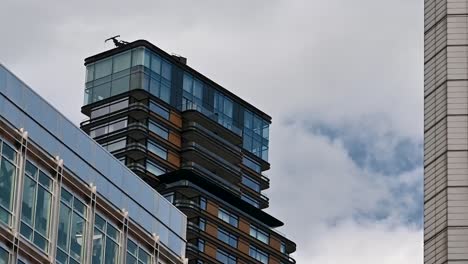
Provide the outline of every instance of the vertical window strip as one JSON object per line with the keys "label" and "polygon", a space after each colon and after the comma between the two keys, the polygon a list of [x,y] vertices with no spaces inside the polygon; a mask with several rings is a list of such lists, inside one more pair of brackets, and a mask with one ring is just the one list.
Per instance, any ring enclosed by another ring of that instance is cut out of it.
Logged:
{"label": "vertical window strip", "polygon": [[26,162],[23,187],[21,222],[20,233],[27,239],[43,251],[49,252],[51,212],[53,199],[53,180],[50,176],[27,160]]}
{"label": "vertical window strip", "polygon": [[5,141],[0,140],[0,222],[9,226],[11,225],[11,221],[13,213],[14,200],[17,181],[17,172],[16,157],[17,153],[15,149],[7,144]]}
{"label": "vertical window strip", "polygon": [[61,193],[57,240],[57,254],[56,258],[58,263],[80,263],[84,261],[86,249],[85,247],[86,243],[87,213],[87,205],[82,201],[64,188],[62,188]]}

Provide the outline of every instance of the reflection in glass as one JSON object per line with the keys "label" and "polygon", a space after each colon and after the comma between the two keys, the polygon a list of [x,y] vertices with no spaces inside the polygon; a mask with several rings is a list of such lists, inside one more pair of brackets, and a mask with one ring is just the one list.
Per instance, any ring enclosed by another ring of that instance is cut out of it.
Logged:
{"label": "reflection in glass", "polygon": [[20,233],[35,244],[36,246],[45,251],[48,252],[48,243],[50,232],[50,217],[52,192],[52,179],[46,174],[27,160],[23,188],[22,205],[21,224]]}
{"label": "reflection in glass", "polygon": [[58,247],[57,260],[63,263],[67,263],[67,261],[71,263],[76,262],[81,262],[84,258],[84,246],[86,222],[86,206],[72,194],[62,187],[61,196],[61,202],[59,215],[58,238],[57,245]]}
{"label": "reflection in glass", "polygon": [[0,168],[0,220],[4,223],[9,224],[12,210],[13,203],[14,187],[16,175],[16,167],[4,157],[1,157]]}
{"label": "reflection in glass", "polygon": [[110,264],[119,263],[119,251],[120,231],[109,223],[109,222],[102,217],[96,214],[93,241],[93,249],[92,264]]}

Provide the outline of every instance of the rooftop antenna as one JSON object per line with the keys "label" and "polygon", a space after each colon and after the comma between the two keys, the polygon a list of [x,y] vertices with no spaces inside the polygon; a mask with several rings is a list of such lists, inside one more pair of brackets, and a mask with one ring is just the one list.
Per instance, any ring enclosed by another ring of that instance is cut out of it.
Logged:
{"label": "rooftop antenna", "polygon": [[112,40],[115,46],[117,47],[121,47],[129,43],[129,42],[121,40],[118,40],[116,39],[120,37],[120,35],[116,35],[116,36],[109,38],[105,40],[105,43],[110,40]]}

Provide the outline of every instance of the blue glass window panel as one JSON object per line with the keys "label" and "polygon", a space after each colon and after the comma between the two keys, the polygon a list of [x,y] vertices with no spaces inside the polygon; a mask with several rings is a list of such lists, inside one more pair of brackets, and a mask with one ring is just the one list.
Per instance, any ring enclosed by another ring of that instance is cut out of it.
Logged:
{"label": "blue glass window panel", "polygon": [[22,102],[23,94],[23,85],[20,80],[19,80],[12,74],[8,72],[6,74],[6,87],[5,94],[8,98],[14,102],[18,102],[16,103]]}
{"label": "blue glass window panel", "polygon": [[169,236],[169,232],[170,232],[166,226],[162,224],[160,224],[158,229],[159,231],[160,240],[163,244],[168,245]]}
{"label": "blue glass window panel", "polygon": [[75,134],[76,138],[73,140],[77,142],[77,149],[78,154],[82,157],[86,157],[89,159],[87,160],[95,161],[93,148],[95,145],[84,132],[83,132],[79,130],[75,127],[76,132]]}
{"label": "blue glass window panel", "polygon": [[171,205],[170,202],[165,199],[160,199],[159,202],[158,214],[157,214],[161,222],[169,226],[170,222]]}
{"label": "blue glass window panel", "polygon": [[18,108],[9,101],[5,99],[4,102],[4,111],[1,112],[0,115],[4,116],[6,120],[7,120],[12,123],[13,126],[17,128],[23,127],[25,127],[21,125],[23,124],[22,118],[25,116],[17,109]]}
{"label": "blue glass window panel", "polygon": [[184,254],[183,253],[184,248],[182,240],[175,234],[172,232],[170,232],[169,235],[168,239],[169,247],[171,250],[180,255]]}
{"label": "blue glass window panel", "polygon": [[105,60],[100,61],[96,63],[95,64],[95,79],[97,79],[110,75],[112,70],[112,59],[107,59]]}
{"label": "blue glass window panel", "polygon": [[147,230],[152,230],[152,226],[154,218],[154,217],[147,212],[148,211],[142,210],[141,211],[138,219],[138,223]]}
{"label": "blue glass window panel", "polygon": [[135,216],[139,214],[140,209],[140,205],[137,204],[133,199],[129,198],[128,203],[128,208],[129,213],[132,217],[133,214]]}
{"label": "blue glass window panel", "polygon": [[161,73],[161,58],[160,60],[159,56],[153,55],[151,57],[151,70],[156,73],[160,75]]}
{"label": "blue glass window panel", "polygon": [[0,116],[2,116],[2,114],[4,111],[4,107],[5,101],[4,97],[0,94]]}
{"label": "blue glass window panel", "polygon": [[107,191],[108,189],[108,196],[112,202],[116,205],[121,205],[123,200],[122,199],[123,195],[122,191],[113,185],[114,184],[109,183],[108,186]]}
{"label": "blue glass window panel", "polygon": [[183,90],[189,93],[192,93],[193,77],[190,75],[186,73],[184,73],[183,82]]}
{"label": "blue glass window panel", "polygon": [[111,86],[111,82],[108,82],[101,85],[95,86],[93,89],[93,102],[96,102],[107,98],[110,96]]}
{"label": "blue glass window panel", "polygon": [[76,134],[77,130],[75,126],[69,121],[65,119],[63,123],[62,121],[62,129],[63,137],[63,141],[73,149],[76,149],[78,145],[77,136]]}
{"label": "blue glass window panel", "polygon": [[54,135],[58,134],[58,121],[59,115],[55,109],[47,103],[42,100],[38,99],[37,101],[42,103],[42,112],[39,112],[34,115],[35,119],[40,121],[43,126]]}
{"label": "blue glass window panel", "polygon": [[94,80],[94,64],[90,65],[89,64],[86,68],[86,82],[88,82]]}
{"label": "blue glass window panel", "polygon": [[160,94],[159,98],[166,102],[166,103],[170,103],[170,86],[168,86],[163,82],[162,84],[161,82]]}
{"label": "blue glass window panel", "polygon": [[171,64],[165,61],[163,61],[162,64],[162,72],[161,74],[165,79],[170,80],[171,80],[172,69]]}
{"label": "blue glass window panel", "polygon": [[95,151],[96,166],[101,173],[101,174],[106,175],[110,175],[109,171],[110,171],[109,165],[110,161],[110,155],[107,151],[100,147],[96,146]]}
{"label": "blue glass window panel", "polygon": [[140,48],[132,50],[132,66],[141,65],[145,64],[144,63],[144,49]]}
{"label": "blue glass window panel", "polygon": [[0,91],[4,91],[6,87],[6,80],[7,72],[4,67],[0,65]]}
{"label": "blue glass window panel", "polygon": [[121,165],[120,163],[116,163],[112,162],[110,165],[110,173],[111,181],[117,186],[121,187],[125,186],[123,183],[123,173],[124,169]]}
{"label": "blue glass window panel", "polygon": [[145,67],[150,68],[151,60],[151,53],[147,50],[145,48],[144,57],[144,65]]}
{"label": "blue glass window panel", "polygon": [[257,192],[260,192],[260,186],[259,182],[245,175],[242,175],[242,182],[244,185]]}
{"label": "blue glass window panel", "polygon": [[130,84],[130,76],[126,76],[112,81],[112,84],[110,96],[112,96],[120,94],[125,92],[129,90]]}
{"label": "blue glass window panel", "polygon": [[170,227],[173,230],[178,233],[182,232],[182,218],[181,214],[177,211],[176,210],[172,210],[171,214]]}
{"label": "blue glass window panel", "polygon": [[250,130],[253,126],[253,117],[251,112],[246,110],[244,112],[244,127],[246,128],[250,128]]}
{"label": "blue glass window panel", "polygon": [[129,51],[114,56],[113,59],[113,73],[116,73],[126,69],[130,68],[131,60],[131,52]]}

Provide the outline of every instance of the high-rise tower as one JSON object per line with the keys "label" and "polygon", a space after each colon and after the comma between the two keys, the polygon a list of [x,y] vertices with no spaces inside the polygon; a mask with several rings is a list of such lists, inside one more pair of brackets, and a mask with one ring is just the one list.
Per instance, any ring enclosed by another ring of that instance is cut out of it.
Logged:
{"label": "high-rise tower", "polygon": [[468,263],[468,257],[468,0],[425,0],[425,53],[424,60],[425,66],[424,99],[424,217],[424,260],[425,264],[436,263]]}
{"label": "high-rise tower", "polygon": [[269,199],[261,193],[269,187],[270,181],[262,172],[269,169],[268,156],[269,128],[271,117],[188,66],[185,58],[170,55],[147,41],[139,40],[85,59],[87,70],[85,100],[82,112],[91,118],[81,124],[82,129],[107,149],[188,216],[187,242],[187,256],[191,263],[296,263],[288,254],[295,251],[296,245],[274,229],[284,224],[261,209],[269,207]]}

